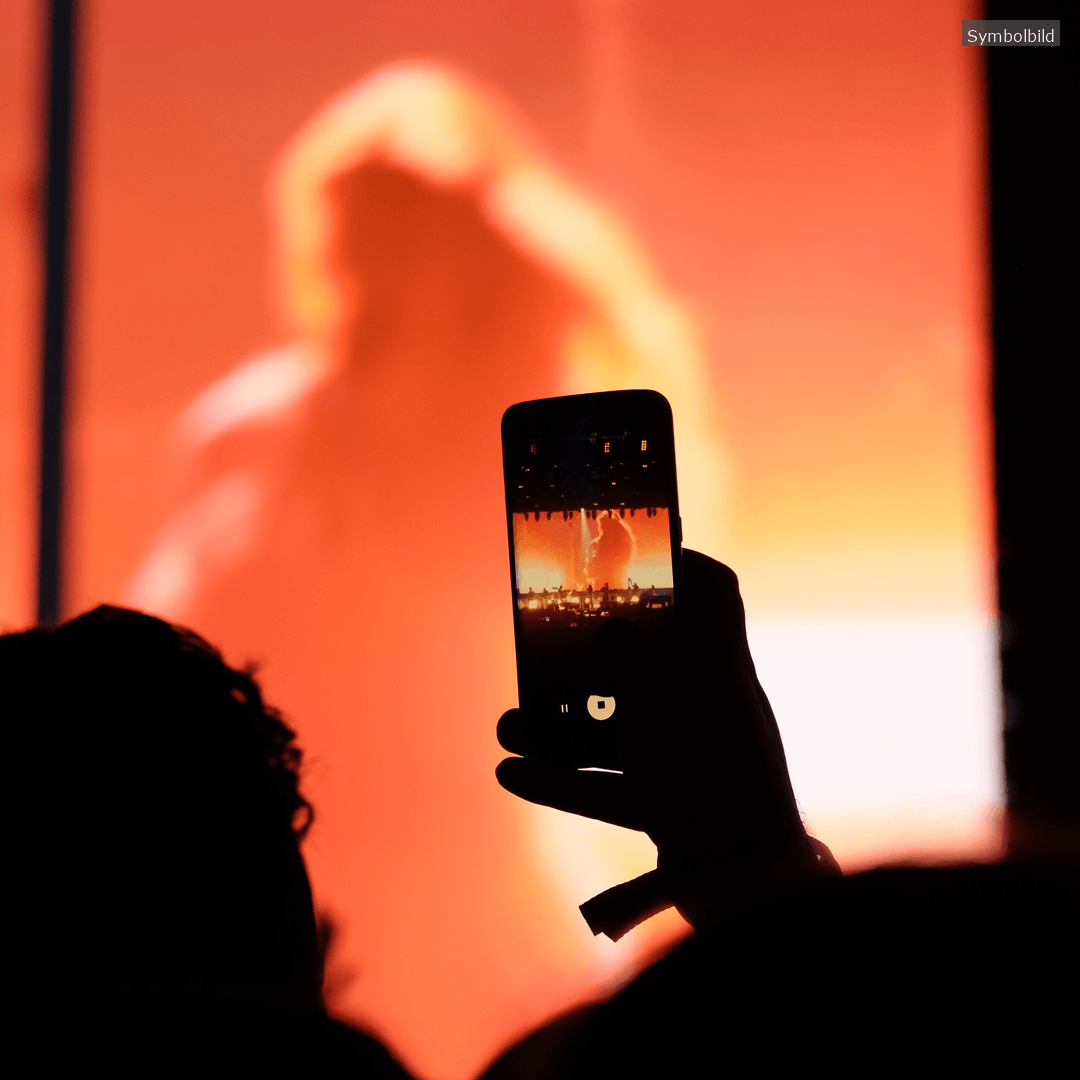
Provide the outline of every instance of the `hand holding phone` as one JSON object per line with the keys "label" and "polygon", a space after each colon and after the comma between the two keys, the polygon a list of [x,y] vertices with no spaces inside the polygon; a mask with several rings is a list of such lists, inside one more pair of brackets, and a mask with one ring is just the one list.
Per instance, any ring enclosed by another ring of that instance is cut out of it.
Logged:
{"label": "hand holding phone", "polygon": [[[658,870],[594,898],[581,908],[594,931],[616,938],[638,922],[673,902],[693,925],[703,925],[745,882],[786,878],[816,871],[818,864],[797,812],[778,729],[750,657],[737,578],[727,567],[693,551],[680,554],[670,415],[647,391],[526,403],[507,412],[503,434],[521,708],[505,714],[497,729],[501,745],[518,756],[501,762],[496,774],[502,786],[527,800],[647,833],[658,846]],[[602,596],[589,549],[604,538],[597,521],[625,521],[622,509],[630,511],[630,530],[643,510],[646,528],[666,510],[667,543],[642,544],[653,556],[650,589],[634,591],[645,563],[635,534],[625,588],[613,592],[608,570]],[[647,451],[655,438],[657,458],[645,462],[630,453]],[[603,506],[606,485],[621,492]],[[565,586],[566,574],[578,575],[573,589]]]}
{"label": "hand holding phone", "polygon": [[[659,660],[645,642],[620,643],[621,661],[597,649],[597,674],[619,700],[619,714],[608,722],[553,723],[542,714],[524,709],[511,710],[499,720],[498,741],[515,756],[500,763],[496,776],[503,787],[529,801],[647,833],[658,847],[658,870],[590,901],[582,910],[593,929],[616,938],[643,919],[672,904],[697,928],[706,925],[742,894],[818,872],[821,866],[803,827],[794,799],[780,737],[770,705],[757,679],[746,639],[743,609],[735,574],[717,561],[688,550],[684,552],[682,600],[675,647]],[[649,667],[660,676],[649,683],[639,675]]]}

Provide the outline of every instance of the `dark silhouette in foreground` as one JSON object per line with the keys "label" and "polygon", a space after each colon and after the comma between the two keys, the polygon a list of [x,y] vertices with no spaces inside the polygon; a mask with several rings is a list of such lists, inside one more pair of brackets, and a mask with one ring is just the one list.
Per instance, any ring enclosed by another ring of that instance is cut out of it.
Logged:
{"label": "dark silhouette in foreground", "polygon": [[[597,637],[595,691],[616,697],[619,709],[609,720],[560,726],[512,710],[499,724],[500,741],[517,755],[498,767],[503,786],[533,801],[649,833],[658,847],[658,870],[583,905],[590,926],[613,937],[672,902],[699,931],[616,995],[563,1016],[507,1051],[485,1074],[489,1078],[667,1076],[797,1070],[826,1062],[831,1072],[951,1071],[1015,1056],[1031,1067],[1065,1053],[1075,1014],[1077,872],[1070,852],[1013,855],[1001,865],[884,869],[843,878],[823,847],[806,836],[795,805],[779,734],[750,657],[737,581],[726,566],[686,551],[678,640],[670,656],[647,655],[631,623],[614,622]],[[43,1068],[58,1059],[109,1064],[113,1073],[149,1075],[231,1071],[240,1074],[394,1077],[407,1075],[378,1041],[328,1018],[322,1003],[322,957],[300,843],[312,813],[298,789],[299,749],[250,676],[229,668],[200,637],[134,611],[103,607],[59,627],[0,637],[0,668],[19,822],[13,856],[22,884],[14,927],[36,1055]]]}
{"label": "dark silhouette in foreground", "polygon": [[301,755],[291,731],[263,700],[251,675],[233,670],[197,635],[131,610],[103,606],[57,628],[0,636],[0,669],[7,743],[19,817],[15,862],[21,881],[15,939],[35,1057],[41,1066],[67,1056],[149,1076],[196,1071],[394,1077],[406,1075],[376,1040],[328,1019],[322,1004],[322,958],[308,881],[299,847],[312,813],[297,787]]}
{"label": "dark silhouette in foreground", "polygon": [[1015,1057],[1032,1066],[1066,1052],[1078,1004],[1074,975],[1080,956],[1080,882],[1074,848],[1036,854],[1015,848],[1002,864],[884,868],[843,878],[824,847],[806,836],[795,805],[778,730],[750,657],[737,581],[728,567],[686,550],[678,642],[669,656],[646,655],[630,624],[606,626],[596,651],[596,692],[615,696],[618,711],[609,719],[559,727],[514,709],[500,720],[499,741],[514,754],[497,769],[502,786],[531,801],[647,832],[658,847],[658,870],[598,896],[581,908],[593,931],[615,936],[673,902],[698,932],[609,1000],[573,1011],[524,1040],[491,1066],[485,1078],[708,1075],[720,1071],[805,1070],[812,1061],[842,1072],[942,1071]]}

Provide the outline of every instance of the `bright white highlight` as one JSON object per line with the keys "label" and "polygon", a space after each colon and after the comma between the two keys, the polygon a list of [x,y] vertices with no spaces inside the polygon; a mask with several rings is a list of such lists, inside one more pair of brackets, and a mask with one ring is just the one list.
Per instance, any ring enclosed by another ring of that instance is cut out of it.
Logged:
{"label": "bright white highlight", "polygon": [[876,844],[882,857],[932,855],[979,856],[989,842],[987,815],[1003,801],[1003,771],[1000,741],[1001,712],[995,627],[989,618],[977,612],[940,614],[750,619],[748,633],[759,676],[776,712],[799,805],[823,841],[871,861]]}
{"label": "bright white highlight", "polygon": [[198,396],[186,407],[177,421],[176,439],[182,450],[190,453],[199,450],[228,431],[245,425],[281,421],[302,402],[323,377],[327,366],[313,350],[290,346],[252,357],[234,369]]}

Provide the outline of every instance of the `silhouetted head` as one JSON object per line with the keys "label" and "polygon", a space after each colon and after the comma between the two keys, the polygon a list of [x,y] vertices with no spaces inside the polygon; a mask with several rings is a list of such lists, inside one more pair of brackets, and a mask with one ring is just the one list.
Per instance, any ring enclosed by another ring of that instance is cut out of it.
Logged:
{"label": "silhouetted head", "polygon": [[465,372],[505,364],[508,354],[518,357],[535,347],[550,362],[572,306],[569,291],[503,233],[486,213],[479,183],[440,184],[378,156],[356,165],[329,180],[324,191],[332,227],[326,266],[336,282],[342,305],[339,342],[352,362],[370,362],[373,353],[401,362],[401,350],[420,349],[428,364],[457,365]]}
{"label": "silhouetted head", "polygon": [[61,626],[0,636],[0,669],[9,770],[15,790],[16,867],[28,906],[22,929],[48,979],[51,964],[58,984],[73,979],[109,987],[231,988],[269,1000],[318,1004],[321,975],[310,891],[298,846],[312,815],[298,788],[299,752],[289,727],[266,705],[252,676],[232,669],[197,635],[135,611],[103,606]]}
{"label": "silhouetted head", "polygon": [[[572,181],[543,151],[528,122],[493,88],[445,64],[412,60],[382,65],[326,103],[285,147],[270,182],[280,296],[286,321],[304,337],[357,351],[356,326],[366,312],[381,321],[411,300],[413,322],[437,322],[441,333],[483,349],[505,324],[518,330],[511,343],[499,342],[504,365],[523,367],[522,349],[555,351],[573,382],[595,390],[654,384],[676,404],[693,401],[692,413],[700,408],[704,361],[692,323],[682,305],[661,286],[653,266],[624,223],[599,200]],[[430,296],[439,302],[468,293],[463,324],[449,324],[424,305]]]}

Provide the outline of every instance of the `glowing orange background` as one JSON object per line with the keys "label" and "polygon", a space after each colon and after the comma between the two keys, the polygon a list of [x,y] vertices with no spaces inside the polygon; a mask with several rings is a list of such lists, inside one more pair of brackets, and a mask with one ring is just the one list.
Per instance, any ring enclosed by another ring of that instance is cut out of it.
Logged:
{"label": "glowing orange background", "polygon": [[[981,81],[976,52],[958,47],[959,20],[976,13],[957,3],[782,2],[767,8],[697,0],[275,2],[105,0],[85,6],[73,366],[69,610],[116,598],[167,511],[162,460],[171,422],[189,399],[245,356],[282,338],[268,283],[269,243],[263,196],[269,165],[288,138],[329,96],[385,60],[419,56],[446,59],[501,89],[535,125],[541,140],[569,173],[610,201],[638,231],[669,287],[691,304],[703,328],[732,462],[725,549],[711,552],[738,568],[750,610],[989,610],[989,557]],[[3,429],[0,520],[0,621],[22,626],[30,619],[35,258],[27,187],[36,167],[37,6],[2,0],[4,124],[0,406]],[[430,1076],[466,1076],[505,1040],[585,991],[598,968],[577,956],[518,983],[503,1010],[469,1024],[447,1019],[425,1032],[399,1025],[406,1059]],[[484,963],[513,965],[515,928],[502,928]],[[453,949],[464,998],[483,975],[470,967],[471,944]],[[409,1013],[408,987],[386,1009]]]}

